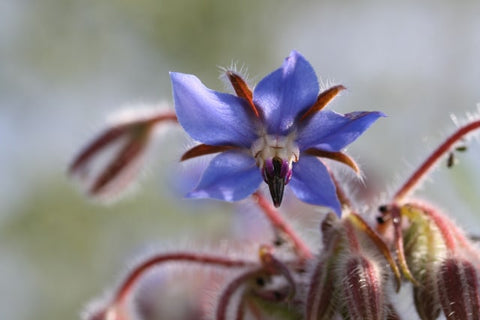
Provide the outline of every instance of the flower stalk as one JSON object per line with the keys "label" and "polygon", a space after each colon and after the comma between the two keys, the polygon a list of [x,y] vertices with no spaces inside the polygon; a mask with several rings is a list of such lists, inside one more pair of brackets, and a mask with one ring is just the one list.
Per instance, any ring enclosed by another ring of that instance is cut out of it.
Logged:
{"label": "flower stalk", "polygon": [[395,203],[399,203],[411,193],[415,189],[430,170],[445,154],[449,153],[453,146],[464,138],[468,134],[480,128],[480,119],[469,123],[461,127],[456,131],[434,150],[432,153],[406,181],[395,194],[393,199]]}
{"label": "flower stalk", "polygon": [[296,233],[285,220],[281,217],[280,212],[273,207],[267,199],[258,191],[252,195],[254,200],[262,210],[262,211],[270,222],[275,230],[279,230],[289,238],[292,242],[297,253],[302,260],[308,260],[314,257],[311,251],[307,245]]}
{"label": "flower stalk", "polygon": [[153,268],[161,264],[172,262],[185,262],[207,266],[211,266],[227,268],[247,268],[256,265],[252,262],[243,260],[236,260],[221,256],[194,253],[190,252],[178,252],[161,254],[149,258],[134,268],[124,279],[113,295],[111,301],[105,308],[95,312],[90,320],[112,320],[126,320],[129,318],[126,314],[126,302],[140,277]]}

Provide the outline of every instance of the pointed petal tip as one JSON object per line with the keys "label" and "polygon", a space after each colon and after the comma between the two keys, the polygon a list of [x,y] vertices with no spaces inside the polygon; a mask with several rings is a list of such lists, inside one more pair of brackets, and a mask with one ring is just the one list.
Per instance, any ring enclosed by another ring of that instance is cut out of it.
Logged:
{"label": "pointed petal tip", "polygon": [[285,58],[280,68],[275,70],[260,81],[255,88],[253,92],[253,101],[263,116],[267,131],[273,134],[284,134],[290,131],[298,114],[312,105],[315,101],[318,95],[319,86],[317,77],[313,68],[309,62],[300,54],[296,51],[292,51],[289,56]]}
{"label": "pointed petal tip", "polygon": [[193,75],[184,73],[173,71],[169,71],[169,75],[172,77],[187,76],[195,76]]}
{"label": "pointed petal tip", "polygon": [[194,140],[210,145],[224,145],[228,144],[246,147],[250,147],[251,143],[257,138],[256,131],[256,125],[253,121],[248,108],[245,108],[245,100],[234,95],[218,92],[207,88],[196,76],[187,74],[177,73],[171,73],[172,89],[176,115],[180,124],[184,129]]}
{"label": "pointed petal tip", "polygon": [[[329,110],[325,110],[322,112],[317,112],[305,126],[300,129],[296,140],[301,150],[311,148],[316,148],[333,152],[341,151],[363,134],[372,124],[381,117],[385,117],[384,113],[376,111],[371,112],[361,111],[347,113],[343,115]],[[323,128],[320,124],[324,123]]]}
{"label": "pointed petal tip", "polygon": [[208,198],[208,194],[205,191],[201,190],[193,190],[189,192],[185,195],[185,198],[192,199],[199,199]]}
{"label": "pointed petal tip", "polygon": [[287,58],[286,59],[292,58],[297,59],[301,59],[306,60],[305,58],[298,50],[294,49],[292,50],[291,50]]}
{"label": "pointed petal tip", "polygon": [[376,116],[376,119],[385,117],[389,117],[384,113],[379,111],[369,111],[365,112],[367,115],[371,115]]}
{"label": "pointed petal tip", "polygon": [[385,114],[385,113],[377,111],[374,111],[374,114],[375,112],[378,116],[378,118],[385,118],[389,116]]}
{"label": "pointed petal tip", "polygon": [[169,71],[169,75],[171,80],[174,81],[172,80],[177,80],[182,74],[182,73],[171,71]]}
{"label": "pointed petal tip", "polygon": [[282,66],[283,70],[284,69],[289,65],[293,65],[292,66],[298,63],[299,62],[308,64],[311,67],[310,63],[308,61],[300,52],[296,50],[292,50],[288,56],[286,57]]}
{"label": "pointed petal tip", "polygon": [[343,115],[351,120],[354,120],[365,117],[371,117],[375,119],[373,121],[381,117],[387,117],[387,115],[382,112],[378,111],[353,111],[355,112],[345,113],[347,114]]}

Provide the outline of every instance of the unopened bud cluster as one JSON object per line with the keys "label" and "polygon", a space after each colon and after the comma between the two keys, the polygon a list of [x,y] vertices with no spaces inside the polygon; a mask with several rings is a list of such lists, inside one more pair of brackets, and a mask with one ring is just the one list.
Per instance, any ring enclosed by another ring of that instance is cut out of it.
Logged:
{"label": "unopened bud cluster", "polygon": [[[263,241],[252,242],[231,240],[230,250],[223,250],[213,247],[211,252],[193,250],[162,252],[148,257],[128,271],[113,289],[84,313],[85,320],[176,319],[305,319],[309,320],[350,319],[403,319],[404,310],[399,309],[400,290],[407,290],[413,304],[410,312],[423,320],[433,320],[443,316],[447,319],[480,320],[480,249],[451,219],[432,204],[414,198],[410,195],[434,165],[448,154],[448,167],[452,166],[451,155],[459,148],[456,144],[480,126],[480,120],[472,121],[461,127],[438,147],[386,203],[369,203],[369,209],[359,210],[351,200],[337,176],[320,158],[326,158],[345,164],[359,174],[357,164],[341,150],[379,117],[381,113],[363,112],[340,115],[332,112],[321,114],[323,107],[345,87],[335,86],[319,94],[317,99],[303,98],[311,104],[295,112],[284,110],[288,121],[282,121],[264,105],[282,100],[284,92],[274,87],[298,68],[302,72],[311,68],[301,55],[294,51],[281,68],[262,80],[257,98],[240,75],[230,71],[226,74],[238,96],[216,93],[208,89],[193,75],[172,74],[177,112],[162,112],[111,126],[83,150],[72,163],[69,173],[83,179],[89,194],[93,197],[114,194],[124,189],[133,178],[130,168],[136,164],[150,142],[152,129],[167,122],[180,123],[191,135],[202,143],[187,151],[181,161],[219,152],[206,170],[198,187],[189,196],[234,201],[250,196],[249,200],[269,222],[272,230],[264,230],[270,237],[252,237]],[[319,220],[318,234],[308,243],[279,209],[287,183],[299,200],[312,204],[330,206],[331,210]],[[191,100],[208,110],[210,103],[217,103],[228,125],[204,114],[191,115]],[[96,173],[91,170],[93,160],[107,148],[120,142],[119,151]],[[321,120],[336,128],[336,132],[325,131],[321,141],[316,138],[311,124]],[[230,103],[241,109],[241,117],[252,124],[238,124],[230,118]],[[264,131],[247,133],[235,129],[237,125],[252,128],[262,127]],[[208,123],[225,131],[219,136],[205,131]],[[272,201],[257,187],[263,180],[267,183]],[[269,89],[279,96],[274,99],[266,95]],[[200,127],[194,123],[196,117],[205,122]],[[321,185],[309,178],[321,179]],[[222,180],[226,172],[231,176]]]}
{"label": "unopened bud cluster", "polygon": [[[133,268],[107,297],[85,312],[84,318],[90,320],[162,319],[176,315],[183,319],[339,319],[402,319],[402,312],[397,305],[399,290],[411,290],[414,311],[421,320],[437,319],[442,315],[449,319],[480,319],[480,253],[478,248],[451,219],[431,204],[409,197],[406,188],[413,188],[421,173],[429,168],[424,164],[405,184],[389,203],[378,205],[375,224],[366,222],[368,212],[358,213],[331,172],[343,210],[341,218],[331,212],[322,220],[317,241],[317,253],[310,248],[276,208],[279,203],[272,203],[259,192],[254,193],[252,199],[270,222],[274,231],[271,242],[260,243],[248,254],[239,255],[235,250],[222,254],[189,251],[167,252],[152,256]],[[71,173],[77,174],[86,169],[97,153],[122,136],[126,137],[125,147],[96,178],[89,190],[93,195],[109,185],[146,145],[149,132],[159,123],[176,120],[175,115],[168,113],[111,127],[82,152],[71,166]],[[173,263],[181,266],[181,272],[167,271],[166,277],[175,277],[187,271],[196,282],[193,286],[180,277],[159,290],[142,290],[142,279],[152,268]],[[287,178],[291,162],[263,159],[265,179]],[[188,310],[173,311],[168,308],[179,303],[166,303],[179,288],[183,288],[181,296],[189,295]],[[211,151],[198,148],[195,152],[206,153]]]}

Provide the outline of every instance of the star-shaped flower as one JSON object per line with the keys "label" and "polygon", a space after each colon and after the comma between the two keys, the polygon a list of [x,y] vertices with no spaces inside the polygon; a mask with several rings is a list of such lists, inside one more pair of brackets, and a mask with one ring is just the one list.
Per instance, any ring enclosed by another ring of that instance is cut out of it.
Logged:
{"label": "star-shaped flower", "polygon": [[336,194],[336,189],[329,172],[319,157],[328,158],[342,162],[358,172],[358,168],[353,160],[341,151],[355,140],[376,120],[384,114],[377,112],[354,112],[343,115],[323,109],[344,87],[340,85],[329,88],[319,94],[319,84],[313,68],[299,52],[292,51],[281,67],[262,79],[252,92],[241,77],[228,70],[227,75],[237,95],[221,93],[209,89],[194,75],[171,72],[171,78],[176,112],[179,122],[190,136],[201,143],[184,154],[182,160],[213,153],[220,153],[211,160],[196,188],[186,196],[193,198],[210,198],[231,201],[243,199],[257,190],[263,179],[268,184],[274,205],[278,207],[281,203],[285,185],[289,185],[298,199],[311,204],[328,206],[340,215],[341,207]]}

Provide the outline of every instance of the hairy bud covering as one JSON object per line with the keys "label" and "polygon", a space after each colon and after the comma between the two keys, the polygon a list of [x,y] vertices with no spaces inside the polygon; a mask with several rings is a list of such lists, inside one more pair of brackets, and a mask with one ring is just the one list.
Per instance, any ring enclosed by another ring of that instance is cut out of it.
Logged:
{"label": "hairy bud covering", "polygon": [[478,271],[471,262],[464,259],[452,257],[454,258],[449,258],[442,262],[437,273],[438,288],[440,303],[445,314],[448,319],[468,320],[480,319],[480,295]]}
{"label": "hairy bud covering", "polygon": [[351,319],[383,319],[383,306],[384,300],[382,286],[382,278],[379,266],[372,260],[362,256],[350,258],[346,261],[342,275],[342,292],[345,298],[347,311]]}

